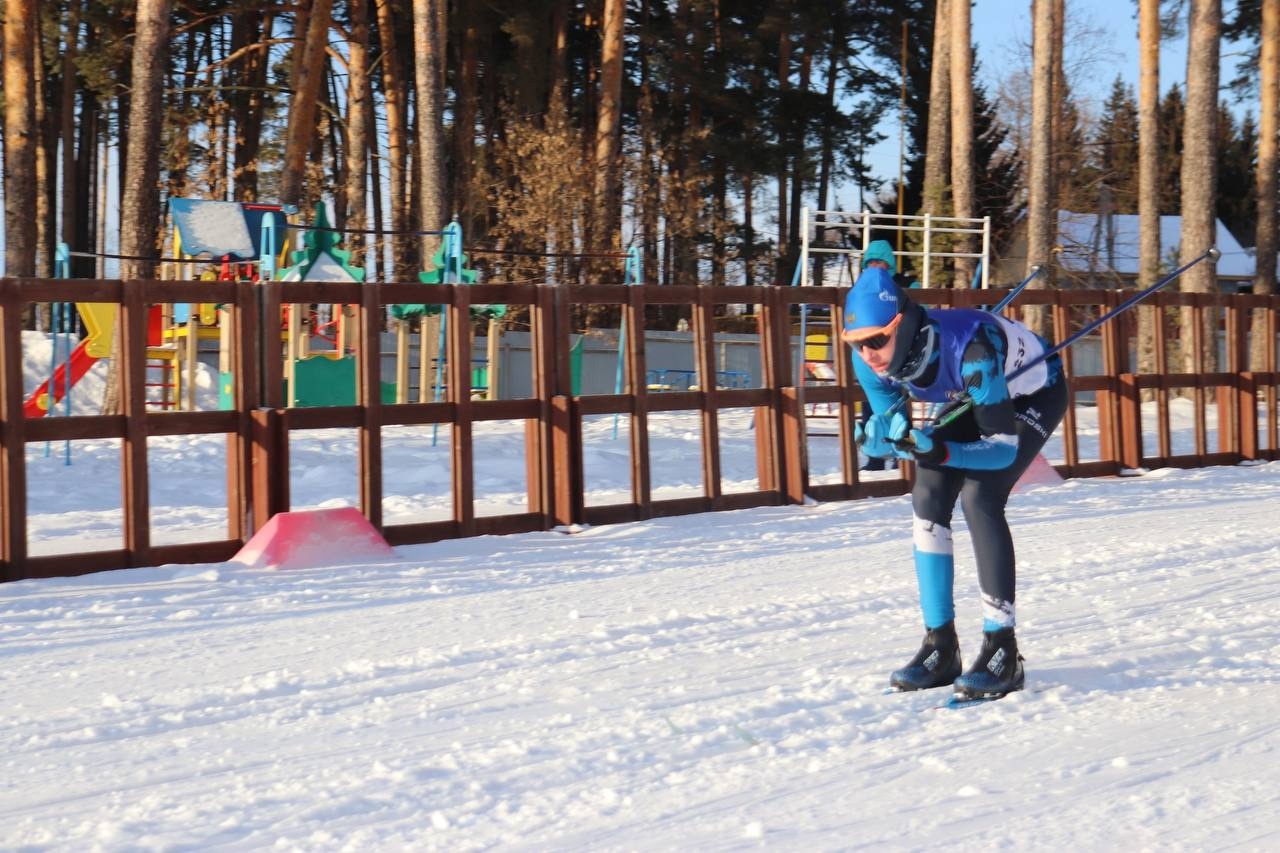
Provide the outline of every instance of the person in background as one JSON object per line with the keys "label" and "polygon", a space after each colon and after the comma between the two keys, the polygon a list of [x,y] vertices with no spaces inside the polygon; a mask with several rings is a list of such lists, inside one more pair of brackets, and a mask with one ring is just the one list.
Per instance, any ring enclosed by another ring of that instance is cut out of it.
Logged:
{"label": "person in background", "polygon": [[[913,285],[896,272],[896,259],[890,243],[886,240],[874,240],[869,243],[863,253],[861,260],[861,271],[872,269],[888,270],[900,287],[909,287]],[[861,467],[862,471],[883,471],[889,469],[890,461],[883,458],[868,456],[867,462]],[[860,406],[859,420],[864,428],[873,411],[868,402],[862,402]]]}
{"label": "person in background", "polygon": [[[1063,418],[1069,398],[1059,356],[1054,354],[1009,381],[1007,376],[1048,351],[1047,343],[1024,326],[985,311],[969,309],[925,309],[912,301],[884,268],[867,268],[848,294],[842,338],[853,346],[853,367],[875,413],[855,430],[855,439],[869,456],[911,458],[918,465],[913,490],[913,552],[926,637],[919,651],[906,666],[890,674],[891,687],[905,691],[953,685],[959,698],[995,698],[1024,687],[1025,674],[1015,635],[1015,554],[1004,510],[1012,488]],[[976,559],[984,619],[982,649],[968,670],[962,671],[953,600],[954,562],[951,525],[957,499],[963,508]],[[909,405],[897,405],[903,396],[937,404],[967,398],[973,406],[946,425],[933,430],[914,428],[908,419]]]}

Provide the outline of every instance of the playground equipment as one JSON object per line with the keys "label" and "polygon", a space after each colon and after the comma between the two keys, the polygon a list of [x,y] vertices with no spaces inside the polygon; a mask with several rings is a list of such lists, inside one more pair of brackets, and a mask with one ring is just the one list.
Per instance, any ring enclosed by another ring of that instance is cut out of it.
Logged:
{"label": "playground equipment", "polygon": [[[805,206],[801,211],[801,238],[800,257],[792,284],[806,285],[829,283],[812,281],[811,259],[813,255],[829,255],[844,258],[850,262],[860,264],[863,250],[872,240],[872,233],[895,232],[901,237],[910,234],[919,235],[920,248],[916,250],[903,249],[901,238],[894,252],[897,259],[914,258],[920,261],[920,285],[926,288],[931,286],[932,261],[940,259],[973,259],[978,265],[973,287],[989,288],[990,217],[972,218],[948,217],[926,214],[915,216],[864,211],[857,213],[811,209]],[[962,235],[970,235],[980,242],[980,251],[962,252],[936,249],[937,244]],[[860,246],[852,246],[848,238],[855,232],[860,235]],[[839,241],[828,239],[833,233],[843,235]]]}
{"label": "playground equipment", "polygon": [[[977,263],[972,286],[984,288],[989,287],[990,217],[970,218],[934,216],[929,214],[910,216],[864,211],[857,213],[811,209],[805,206],[801,211],[800,227],[801,239],[800,255],[792,279],[792,286],[828,285],[840,286],[846,283],[851,286],[861,263],[864,248],[870,244],[873,232],[896,232],[899,237],[895,255],[898,259],[915,258],[920,262],[920,286],[928,288],[934,260],[971,258]],[[837,266],[837,281],[813,281],[814,255],[831,256],[844,260]],[[980,242],[980,252],[965,252],[935,249],[936,244],[962,235],[970,235]],[[799,330],[800,341],[807,341],[809,306],[801,302]],[[920,250],[903,249],[901,236],[916,233],[920,240]],[[804,385],[804,359],[799,359],[797,382]],[[855,232],[861,236],[856,247],[850,239]]]}
{"label": "playground equipment", "polygon": [[[204,280],[364,282],[365,270],[350,263],[351,252],[340,248],[341,232],[329,226],[323,204],[317,204],[311,226],[290,226],[281,205],[171,198],[173,256],[163,260],[162,277],[173,281],[187,275],[185,263],[213,264],[198,276]],[[216,344],[219,362],[219,408],[228,409],[233,405],[230,328],[222,305],[208,303],[153,305],[148,315],[147,357],[148,405],[166,409],[197,409],[196,382],[202,342]],[[280,334],[285,369],[285,398],[288,406],[330,406],[355,404],[356,372],[352,305],[283,306]],[[443,395],[445,318],[440,306],[394,305],[392,315],[400,320],[395,383],[382,383],[383,402],[406,402],[410,391],[408,332],[414,320],[420,329],[418,400],[426,401],[433,385],[435,400]],[[55,350],[49,378],[25,401],[27,417],[43,417],[100,359],[109,357],[117,312],[115,304],[77,304],[87,334],[62,360]],[[471,373],[470,394],[496,399],[499,387],[499,349],[505,305],[473,305],[472,317],[488,319],[488,359],[478,360]],[[445,239],[430,268],[418,276],[423,283],[474,283],[478,272],[466,267],[461,228],[456,222],[437,233]],[[300,247],[288,247],[287,228],[303,230]],[[59,327],[72,325],[71,306],[64,321],[61,306],[56,308]],[[63,245],[59,250],[69,261],[70,251]],[[54,336],[55,348],[67,339]]]}
{"label": "playground equipment", "polygon": [[[392,305],[391,314],[397,321],[397,373],[395,403],[409,403],[410,374],[411,366],[409,355],[413,325],[416,320],[418,331],[418,402],[428,402],[428,387],[433,389],[431,400],[441,400],[444,388],[445,359],[440,356],[445,350],[447,318],[440,305],[410,304]],[[472,365],[470,395],[491,400],[498,398],[501,330],[500,320],[506,314],[507,306],[503,304],[478,304],[471,306],[470,314],[473,319],[488,319],[486,359],[479,365]],[[478,271],[466,267],[469,257],[462,251],[463,235],[459,222],[453,221],[443,228],[441,244],[432,259],[432,268],[419,273],[419,280],[425,284],[474,284],[478,278]]]}
{"label": "playground equipment", "polygon": [[[349,326],[353,319],[353,306],[338,304],[308,309],[306,318],[295,306],[285,306],[284,333],[286,404],[291,407],[353,405],[356,401],[356,361]],[[365,278],[365,269],[350,264],[351,251],[338,248],[340,234],[330,227],[323,203],[317,203],[311,227],[303,231],[302,247],[292,253],[293,264],[279,271],[278,280],[289,282],[341,282],[362,283]],[[382,383],[381,398],[385,403],[394,400],[395,390],[389,383]]]}
{"label": "playground equipment", "polygon": [[[161,277],[172,280],[182,278],[186,273],[181,264],[187,260],[203,260],[218,267],[200,273],[203,280],[260,280],[265,266],[273,267],[278,256],[273,235],[287,223],[283,206],[275,204],[176,198],[169,200],[173,223],[173,255],[176,260],[166,263]],[[196,378],[200,341],[218,341],[221,408],[230,408],[228,325],[221,305],[177,303],[162,310],[161,343],[168,349],[158,349],[150,359],[161,371],[161,376],[173,378],[152,385],[160,388],[163,408],[195,410]]]}
{"label": "playground equipment", "polygon": [[[169,201],[174,223],[172,256],[162,262],[161,278],[172,280],[183,278],[188,264],[217,265],[199,274],[203,280],[257,280],[263,261],[258,254],[274,259],[274,249],[265,246],[261,235],[272,234],[286,222],[281,205],[174,198]],[[150,306],[147,322],[147,405],[166,410],[195,409],[200,341],[218,341],[224,379],[229,375],[227,330],[219,304],[181,304]],[[54,306],[54,357],[49,379],[40,385],[23,406],[27,417],[44,417],[58,401],[69,400],[68,391],[87,374],[98,360],[109,357],[117,312],[116,305],[79,302],[74,306],[85,329],[84,339],[62,359],[58,359],[58,344],[70,333],[75,319],[69,306]],[[71,251],[65,244],[59,244],[55,264],[58,277],[68,277]],[[229,387],[223,387],[223,408],[229,408]]]}
{"label": "playground equipment", "polygon": [[[55,303],[52,309],[53,354],[49,378],[40,384],[24,403],[24,415],[28,418],[38,418],[48,415],[60,401],[65,403],[65,414],[70,414],[70,391],[100,359],[109,358],[117,311],[116,305],[100,303],[75,303],[74,308],[85,328],[85,337],[72,349],[69,344],[75,320],[70,303]],[[166,357],[166,349],[162,344],[160,334],[160,315],[157,305],[148,313],[147,359]],[[64,242],[58,245],[56,268],[60,277],[65,277],[69,269],[70,250]],[[65,359],[58,359],[60,341],[67,343],[68,352]]]}

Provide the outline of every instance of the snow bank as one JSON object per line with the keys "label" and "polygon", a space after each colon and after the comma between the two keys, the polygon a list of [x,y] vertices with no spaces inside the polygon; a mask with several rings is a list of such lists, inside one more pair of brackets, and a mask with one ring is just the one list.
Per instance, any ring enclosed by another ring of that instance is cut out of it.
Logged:
{"label": "snow bank", "polygon": [[[905,498],[713,514],[589,529],[575,536],[542,533],[397,548],[398,562],[279,574],[226,565],[158,568],[0,586],[0,756],[0,848],[81,849],[557,849],[698,850],[974,849],[1274,849],[1280,841],[1280,684],[1273,656],[1280,597],[1280,463],[1070,482],[1014,496],[1011,511],[1020,558],[1020,635],[1028,669],[1028,691],[979,708],[942,711],[940,694],[883,695],[888,672],[912,654],[921,634],[910,561],[909,503]],[[957,525],[958,613],[963,649],[975,649],[981,620],[967,534]]]}

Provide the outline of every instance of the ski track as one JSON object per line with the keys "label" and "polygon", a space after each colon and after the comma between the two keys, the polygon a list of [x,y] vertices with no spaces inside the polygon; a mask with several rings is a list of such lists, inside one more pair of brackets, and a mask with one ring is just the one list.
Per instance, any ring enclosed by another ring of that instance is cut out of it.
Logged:
{"label": "ski track", "polygon": [[[285,849],[796,849],[1269,849],[1280,843],[1280,740],[1274,616],[1280,607],[1279,463],[1267,465],[1069,483],[1013,497],[1010,512],[1020,556],[1020,632],[1030,689],[997,702],[960,710],[938,709],[947,692],[884,695],[887,673],[912,654],[921,634],[910,555],[908,498],[745,511],[586,529],[400,548],[395,562],[271,574],[228,565],[145,569],[1,586],[0,848],[205,850],[279,846]],[[981,619],[967,532],[956,517],[957,603],[962,650],[976,647]]]}

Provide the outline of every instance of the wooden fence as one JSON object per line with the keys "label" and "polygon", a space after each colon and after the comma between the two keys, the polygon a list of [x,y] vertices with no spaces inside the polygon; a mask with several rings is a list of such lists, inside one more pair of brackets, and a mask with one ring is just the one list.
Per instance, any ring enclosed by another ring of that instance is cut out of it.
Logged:
{"label": "wooden fence", "polygon": [[[357,430],[360,508],[393,545],[551,529],[559,525],[615,523],[654,517],[820,500],[843,500],[904,493],[910,486],[911,466],[903,464],[897,477],[862,482],[851,436],[860,390],[854,380],[847,347],[839,341],[844,292],[833,288],[744,287],[355,284],[2,279],[0,283],[0,495],[0,580],[58,576],[129,567],[227,560],[272,514],[289,509],[289,440],[293,431],[337,427]],[[1171,364],[1167,323],[1157,323],[1155,373],[1137,375],[1130,364],[1133,313],[1100,328],[1104,370],[1098,375],[1076,375],[1065,352],[1072,396],[1089,394],[1097,408],[1099,436],[1097,458],[1081,459],[1074,405],[1062,428],[1065,476],[1104,476],[1142,467],[1192,467],[1280,457],[1277,433],[1276,297],[1159,294],[1138,309],[1158,315],[1180,308],[1221,327],[1226,342],[1224,370],[1180,372]],[[122,415],[23,418],[21,319],[27,304],[60,301],[117,304],[124,402]],[[111,438],[122,441],[123,547],[117,550],[34,556],[28,550],[26,447],[32,442]],[[145,406],[147,313],[151,303],[220,302],[229,313],[234,406],[226,411],[153,412]],[[151,436],[226,435],[227,528],[224,538],[196,543],[152,545],[147,448]],[[279,330],[282,306],[316,304],[356,305],[357,405],[320,408],[285,408]],[[727,304],[755,304],[762,380],[755,388],[722,388],[700,380],[697,390],[656,393],[646,388],[645,319],[649,306],[681,306],[690,313],[698,377],[716,376],[715,333]],[[383,524],[382,430],[388,426],[445,425],[450,432],[452,518],[409,524]],[[379,341],[388,306],[405,303],[441,304],[448,322],[446,398],[438,402],[382,404]],[[528,305],[533,344],[533,395],[525,399],[471,400],[471,304]],[[477,518],[474,504],[473,425],[492,420],[524,420],[527,512]],[[592,305],[619,307],[626,344],[623,354],[627,393],[571,396],[571,316]],[[702,496],[657,500],[652,497],[648,418],[660,412],[695,412],[701,427]],[[629,420],[631,499],[605,507],[584,505],[583,418],[612,414]],[[722,487],[718,413],[728,408],[754,410],[758,490],[726,493]],[[1033,305],[1047,306],[1058,339],[1123,299],[1119,291],[1027,291],[1013,313]],[[811,308],[810,331],[825,331],[834,342],[835,381],[821,386],[798,381],[793,342],[796,312],[802,302]],[[823,403],[837,424],[842,468],[838,483],[811,484],[807,464],[806,410]],[[1191,397],[1196,408],[1194,453],[1174,455],[1168,401],[1173,394]],[[913,290],[924,304],[970,306],[993,303],[995,291]],[[1250,334],[1266,335],[1266,371],[1247,370]],[[1143,395],[1154,397],[1156,447],[1143,447]],[[1206,416],[1210,405],[1217,407],[1217,442],[1210,448]]]}

